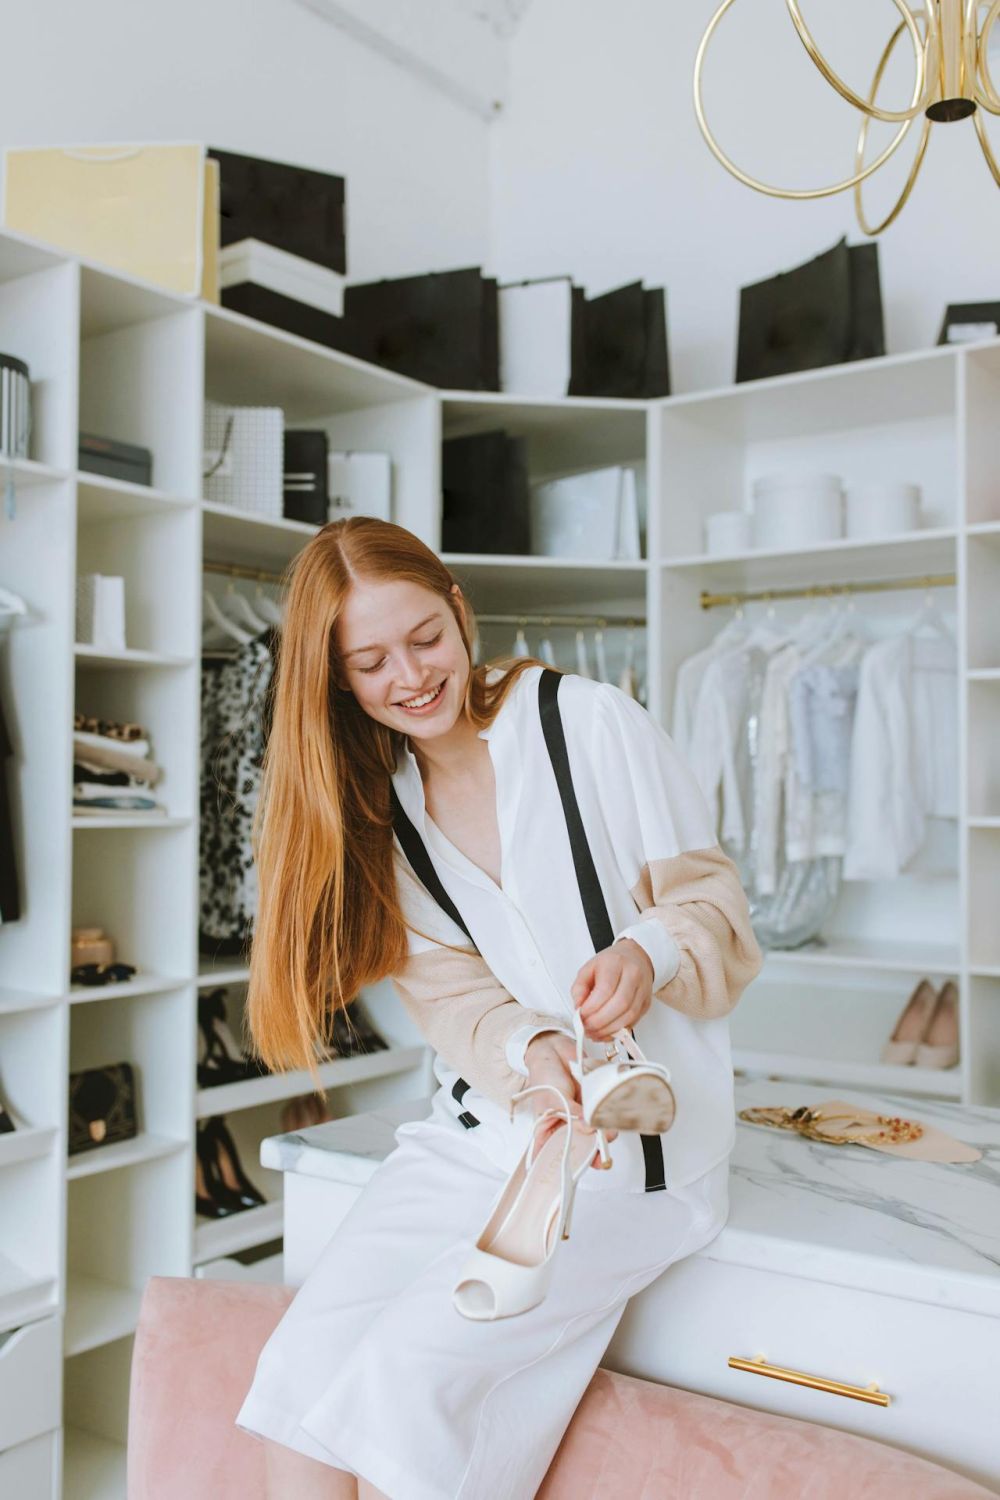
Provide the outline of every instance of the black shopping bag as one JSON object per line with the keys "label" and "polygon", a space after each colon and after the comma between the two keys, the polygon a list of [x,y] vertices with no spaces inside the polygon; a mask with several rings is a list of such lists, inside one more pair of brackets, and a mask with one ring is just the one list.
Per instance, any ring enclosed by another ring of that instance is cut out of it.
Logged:
{"label": "black shopping bag", "polygon": [[530,550],[530,499],[526,441],[500,430],[448,439],[442,445],[442,551],[500,554],[527,554]]}
{"label": "black shopping bag", "polygon": [[585,300],[582,311],[584,356],[569,394],[632,399],[639,399],[670,394],[664,295],[662,289],[646,289],[640,280]]}
{"label": "black shopping bag", "polygon": [[740,382],[871,357],[885,353],[877,243],[849,247],[843,238],[834,247],[801,266],[741,290],[736,380]]}
{"label": "black shopping bag", "polygon": [[292,165],[210,148],[208,154],[220,163],[220,240],[222,247],[251,237],[341,273],[346,273],[345,178]]}
{"label": "black shopping bag", "polygon": [[346,287],[343,313],[349,328],[352,352],[395,372],[445,389],[492,390],[499,389],[497,281],[483,277],[479,268],[468,268]]}

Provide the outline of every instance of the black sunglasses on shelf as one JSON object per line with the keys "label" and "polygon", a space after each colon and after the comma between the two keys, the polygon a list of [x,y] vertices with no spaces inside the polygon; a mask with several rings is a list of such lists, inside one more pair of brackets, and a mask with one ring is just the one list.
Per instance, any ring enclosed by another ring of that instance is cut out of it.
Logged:
{"label": "black sunglasses on shelf", "polygon": [[135,967],[121,962],[107,964],[88,963],[75,966],[71,969],[70,976],[71,983],[94,987],[129,979],[136,973]]}

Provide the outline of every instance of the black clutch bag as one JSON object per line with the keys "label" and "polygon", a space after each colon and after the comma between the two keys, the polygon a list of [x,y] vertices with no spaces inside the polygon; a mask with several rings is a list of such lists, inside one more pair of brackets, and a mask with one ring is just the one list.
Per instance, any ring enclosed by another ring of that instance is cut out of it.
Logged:
{"label": "black clutch bag", "polygon": [[100,1068],[85,1070],[69,1075],[69,1155],[135,1137],[137,1133],[136,1094],[133,1068],[127,1061]]}

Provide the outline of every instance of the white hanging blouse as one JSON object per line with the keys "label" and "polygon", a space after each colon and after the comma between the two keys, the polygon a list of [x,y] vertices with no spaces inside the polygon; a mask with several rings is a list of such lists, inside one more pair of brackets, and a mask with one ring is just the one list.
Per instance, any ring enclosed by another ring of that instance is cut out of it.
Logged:
{"label": "white hanging blouse", "polygon": [[[398,894],[410,932],[409,957],[393,981],[411,1017],[435,1050],[436,1110],[479,1122],[467,1136],[508,1172],[524,1149],[534,1116],[528,1100],[509,1118],[510,1097],[525,1084],[524,1049],[533,1035],[552,1028],[573,1036],[571,985],[594,950],[584,914],[564,814],[541,726],[538,703],[539,666],[523,670],[482,739],[487,741],[495,775],[501,856],[499,885],[445,837],[426,812],[420,768],[407,743],[400,752],[393,781],[400,803],[425,844],[435,870],[479,947],[478,953],[413,873],[399,843],[394,840]],[[643,707],[614,685],[566,674],[558,698],[577,801],[616,937],[631,937],[647,951],[654,969],[652,1008],[633,1030],[645,1056],[668,1066],[678,1108],[673,1127],[661,1136],[668,1189],[695,1180],[730,1152],[736,1136],[728,1014],[762,964],[736,868],[718,846],[704,795],[670,738]],[[623,1131],[611,1147],[614,1169],[583,1174],[586,1188],[646,1190],[646,1169],[640,1136]],[[604,1045],[587,1039],[587,1053],[603,1058]]]}

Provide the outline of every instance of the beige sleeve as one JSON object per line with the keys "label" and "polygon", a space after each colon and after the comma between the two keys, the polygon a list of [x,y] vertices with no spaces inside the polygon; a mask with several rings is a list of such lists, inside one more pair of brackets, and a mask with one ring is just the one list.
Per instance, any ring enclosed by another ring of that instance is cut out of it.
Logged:
{"label": "beige sleeve", "polygon": [[676,943],[680,960],[676,974],[655,995],[662,1002],[696,1019],[720,1018],[732,1011],[746,986],[760,971],[764,959],[751,927],[748,902],[734,863],[718,845],[646,863],[631,892],[645,919],[659,921]]}
{"label": "beige sleeve", "polygon": [[473,1087],[505,1108],[527,1081],[507,1063],[506,1044],[513,1033],[527,1026],[554,1027],[553,1017],[521,1005],[497,979],[481,956],[473,949],[458,952],[442,947],[435,947],[411,954],[392,981],[409,1016],[435,1051]]}

